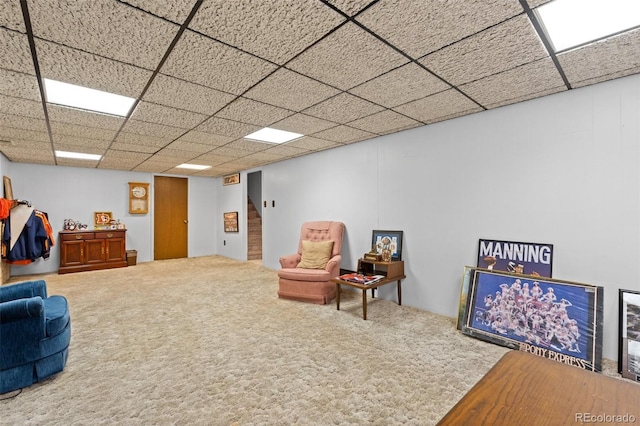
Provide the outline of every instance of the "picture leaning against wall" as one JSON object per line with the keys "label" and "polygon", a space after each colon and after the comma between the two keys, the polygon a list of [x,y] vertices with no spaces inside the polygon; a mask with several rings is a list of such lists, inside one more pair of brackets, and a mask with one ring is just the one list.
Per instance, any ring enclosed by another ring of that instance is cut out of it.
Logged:
{"label": "picture leaning against wall", "polygon": [[618,372],[625,378],[640,382],[640,292],[628,290],[619,290],[619,347]]}
{"label": "picture leaning against wall", "polygon": [[601,371],[602,355],[603,303],[603,287],[550,279],[542,279],[516,274],[479,269],[471,269],[468,273],[468,286],[461,330],[464,334],[514,349],[525,351],[560,362],[593,371]]}
{"label": "picture leaning against wall", "polygon": [[476,266],[490,270],[511,272],[528,275],[552,278],[553,251],[553,244],[547,244],[520,242],[480,239],[478,247],[478,256]]}

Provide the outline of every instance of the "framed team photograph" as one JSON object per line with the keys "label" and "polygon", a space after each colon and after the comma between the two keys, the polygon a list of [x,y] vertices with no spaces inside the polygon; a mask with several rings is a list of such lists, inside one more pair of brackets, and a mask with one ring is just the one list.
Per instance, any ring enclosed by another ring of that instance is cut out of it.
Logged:
{"label": "framed team photograph", "polygon": [[531,353],[591,371],[602,371],[603,287],[551,279],[543,279],[512,273],[470,268],[463,278],[468,280],[465,305],[461,316],[462,324],[460,328],[464,334],[503,346]]}
{"label": "framed team photograph", "polygon": [[528,275],[551,278],[552,276],[553,252],[553,244],[547,244],[520,242],[480,239],[478,246],[478,256],[476,266],[490,270],[503,271]]}
{"label": "framed team photograph", "polygon": [[395,260],[393,261],[402,260],[402,247],[403,231],[373,230],[372,233],[372,244],[371,242],[372,249],[375,249],[377,254],[381,255],[383,261]]}
{"label": "framed team photograph", "polygon": [[625,378],[640,382],[640,292],[620,289],[619,292],[619,325],[618,372]]}

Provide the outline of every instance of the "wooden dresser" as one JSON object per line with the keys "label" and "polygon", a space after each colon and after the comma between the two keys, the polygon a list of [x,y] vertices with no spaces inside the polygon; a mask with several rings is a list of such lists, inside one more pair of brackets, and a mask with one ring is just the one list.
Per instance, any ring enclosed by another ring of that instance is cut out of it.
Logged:
{"label": "wooden dresser", "polygon": [[126,257],[126,230],[98,230],[92,231],[85,230],[81,231],[63,231],[59,232],[60,256],[59,274],[75,272],[123,267],[128,265]]}

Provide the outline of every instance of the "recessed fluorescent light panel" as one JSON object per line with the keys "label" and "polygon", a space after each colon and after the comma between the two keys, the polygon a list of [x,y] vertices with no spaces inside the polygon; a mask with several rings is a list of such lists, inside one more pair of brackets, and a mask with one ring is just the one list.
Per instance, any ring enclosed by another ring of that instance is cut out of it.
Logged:
{"label": "recessed fluorescent light panel", "polygon": [[613,35],[621,33],[632,28],[640,26],[640,1],[636,0],[554,0],[535,9],[537,15],[551,41],[555,52],[562,51]]}
{"label": "recessed fluorescent light panel", "polygon": [[62,158],[66,158],[86,160],[100,160],[102,156],[97,154],[92,154],[72,152],[62,151],[55,151],[56,157]]}
{"label": "recessed fluorescent light panel", "polygon": [[203,170],[211,168],[211,166],[205,165],[188,164],[184,163],[186,164],[181,164],[175,167],[180,168],[195,170]]}
{"label": "recessed fluorescent light panel", "polygon": [[270,128],[267,127],[250,134],[244,137],[245,139],[249,139],[258,141],[262,142],[279,143],[284,143],[301,137],[305,135],[292,132]]}
{"label": "recessed fluorescent light panel", "polygon": [[98,90],[52,80],[44,78],[43,80],[45,88],[45,96],[48,103],[119,116],[125,117],[128,113],[135,101],[135,99]]}

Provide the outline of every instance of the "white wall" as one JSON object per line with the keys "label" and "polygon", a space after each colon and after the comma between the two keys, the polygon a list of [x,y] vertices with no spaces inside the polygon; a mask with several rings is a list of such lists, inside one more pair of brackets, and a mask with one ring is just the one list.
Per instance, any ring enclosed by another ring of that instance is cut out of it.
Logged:
{"label": "white wall", "polygon": [[[295,251],[300,223],[310,220],[338,220],[346,223],[343,267],[354,270],[358,258],[370,248],[372,229],[404,230],[403,258],[408,278],[403,283],[403,304],[449,316],[456,317],[463,266],[476,264],[478,238],[547,243],[554,244],[553,278],[604,286],[604,357],[617,358],[618,320],[617,321],[618,288],[640,290],[640,152],[640,74],[391,135],[263,167],[263,193],[268,206],[263,213],[265,266],[277,269],[279,256]],[[382,288],[379,295],[395,300],[395,288]]]}
{"label": "white wall", "polygon": [[[46,212],[57,239],[58,232],[62,230],[64,219],[70,218],[89,225],[89,229],[93,229],[93,211],[108,211],[113,213],[113,217],[122,221],[127,227],[126,249],[137,249],[137,262],[145,262],[153,260],[153,175],[148,173],[69,167],[38,165],[8,162],[7,166],[2,168],[2,172],[12,178],[14,197],[29,200],[35,208]],[[217,188],[221,179],[212,178],[188,177],[189,203],[188,209],[189,221],[189,239],[188,252],[190,257],[216,254],[216,222]],[[147,182],[151,184],[150,213],[144,215],[128,213],[128,182]],[[11,274],[15,276],[51,272],[57,271],[59,264],[59,244],[52,248],[49,260],[39,259],[28,266],[11,266]]]}

